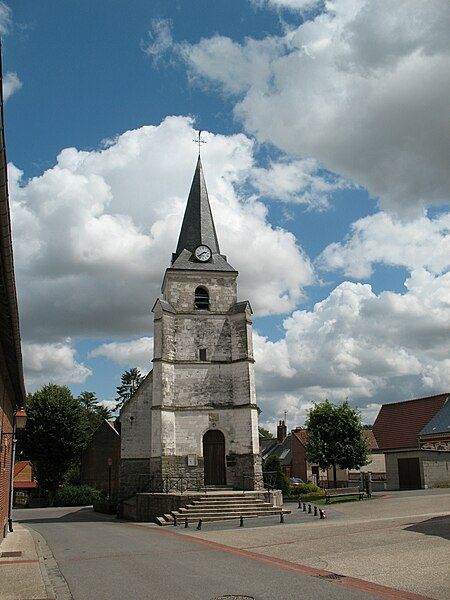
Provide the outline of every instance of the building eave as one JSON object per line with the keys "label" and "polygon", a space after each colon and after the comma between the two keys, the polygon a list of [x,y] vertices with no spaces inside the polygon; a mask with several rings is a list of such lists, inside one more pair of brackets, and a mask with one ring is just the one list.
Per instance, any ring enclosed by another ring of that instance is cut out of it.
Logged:
{"label": "building eave", "polygon": [[[5,363],[14,393],[16,406],[24,406],[26,397],[23,374],[19,319],[14,270],[10,208],[8,189],[7,166],[4,129],[3,95],[2,86],[0,86],[0,221],[0,260],[1,264],[0,275],[0,342],[4,355]],[[1,82],[3,85],[3,74],[1,60],[1,44],[0,47],[0,70]]]}

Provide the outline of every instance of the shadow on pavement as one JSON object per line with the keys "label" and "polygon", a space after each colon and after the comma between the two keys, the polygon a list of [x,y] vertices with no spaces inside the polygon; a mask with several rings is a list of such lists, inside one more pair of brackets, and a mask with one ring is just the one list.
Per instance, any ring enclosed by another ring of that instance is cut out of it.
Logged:
{"label": "shadow on pavement", "polygon": [[15,511],[14,521],[20,523],[26,523],[30,524],[37,523],[49,523],[72,522],[78,522],[82,521],[87,522],[102,522],[106,521],[111,522],[118,522],[115,516],[96,512],[90,507],[86,507],[76,510],[66,509],[69,511],[64,513],[64,508],[61,507],[58,511],[55,509],[47,509],[49,514],[45,514],[42,509],[35,509],[39,511],[39,515],[27,514],[28,511],[35,510],[33,509],[22,509],[19,514],[16,514],[20,511]]}
{"label": "shadow on pavement", "polygon": [[450,540],[450,516],[440,516],[438,517],[434,517],[429,519],[412,525],[405,528],[405,531],[411,531],[427,535],[440,537],[447,540]]}

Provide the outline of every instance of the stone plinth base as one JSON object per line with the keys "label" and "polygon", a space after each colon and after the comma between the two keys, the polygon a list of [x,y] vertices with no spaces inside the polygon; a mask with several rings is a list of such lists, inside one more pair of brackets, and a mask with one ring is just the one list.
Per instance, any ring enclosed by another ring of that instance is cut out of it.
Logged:
{"label": "stone plinth base", "polygon": [[[132,498],[123,502],[123,508],[122,515],[124,519],[142,522],[155,522],[156,518],[192,503],[192,501],[202,497],[209,496],[213,497],[218,494],[226,494],[226,492],[190,492],[185,494],[169,493],[139,493]],[[244,498],[247,495],[261,499],[266,502],[270,502],[276,506],[282,506],[282,493],[278,490],[274,490],[270,491],[265,490],[261,491],[235,491],[229,493],[235,495],[241,492]]]}

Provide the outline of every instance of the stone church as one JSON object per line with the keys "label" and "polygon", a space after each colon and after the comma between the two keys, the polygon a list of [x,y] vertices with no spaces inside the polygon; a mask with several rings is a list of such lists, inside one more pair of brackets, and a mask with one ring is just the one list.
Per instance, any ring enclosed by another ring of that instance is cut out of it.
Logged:
{"label": "stone church", "polygon": [[258,408],[256,402],[252,334],[251,307],[248,301],[237,301],[237,272],[221,252],[210,206],[201,161],[199,155],[177,245],[163,279],[160,298],[154,303],[154,345],[153,368],[134,395],[123,407],[121,413],[121,447],[120,498],[124,499],[138,492],[157,490],[157,483],[168,476],[181,476],[198,481],[207,486],[231,486],[237,489],[261,489],[262,476],[258,434]]}

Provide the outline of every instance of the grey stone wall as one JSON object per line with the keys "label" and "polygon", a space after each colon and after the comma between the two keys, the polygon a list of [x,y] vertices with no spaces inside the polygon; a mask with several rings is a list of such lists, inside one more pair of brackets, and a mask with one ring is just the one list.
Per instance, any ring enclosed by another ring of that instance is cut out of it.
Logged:
{"label": "grey stone wall", "polygon": [[386,464],[386,474],[387,478],[386,485],[386,489],[391,490],[395,490],[399,489],[398,458],[419,458],[419,462],[422,487],[426,486],[430,488],[444,484],[450,484],[450,453],[419,450],[414,451],[396,452],[388,452],[385,454]]}
{"label": "grey stone wall", "polygon": [[153,373],[150,372],[130,400],[125,403],[120,412],[121,430],[121,459],[141,459],[150,457],[150,445],[152,390],[153,390]]}
{"label": "grey stone wall", "polygon": [[150,460],[148,459],[122,459],[120,465],[118,500],[119,502],[132,496],[139,492],[142,492],[149,489],[151,477]]}
{"label": "grey stone wall", "polygon": [[423,465],[424,483],[430,488],[445,485],[450,486],[450,452],[433,452],[430,451],[424,452]]}
{"label": "grey stone wall", "polygon": [[[223,433],[225,441],[225,455],[234,459],[228,460],[226,469],[227,483],[240,488],[245,474],[245,488],[250,489],[258,488],[262,479],[259,452],[258,419],[254,379],[251,312],[248,302],[236,305],[237,295],[236,272],[178,271],[168,269],[163,284],[164,299],[155,304],[154,350],[153,371],[130,402],[125,405],[121,413],[123,433],[122,453],[123,481],[121,488],[122,497],[141,486],[146,479],[179,474],[203,477],[203,437],[209,429],[218,429]],[[209,310],[194,310],[195,289],[200,286],[208,289],[210,300]],[[197,455],[197,466],[189,467],[187,463],[188,455]],[[199,349],[206,349],[206,360],[200,360]],[[146,467],[137,461],[147,459]],[[144,468],[144,473],[136,472]]]}
{"label": "grey stone wall", "polygon": [[236,282],[237,272],[226,272],[222,273],[203,271],[195,271],[191,272],[181,271],[167,271],[163,286],[163,291],[164,297],[178,313],[195,312],[194,301],[195,289],[200,286],[206,289],[209,294],[211,313],[227,313],[237,301],[237,287]]}

